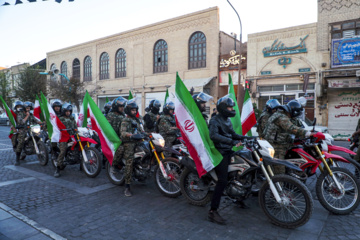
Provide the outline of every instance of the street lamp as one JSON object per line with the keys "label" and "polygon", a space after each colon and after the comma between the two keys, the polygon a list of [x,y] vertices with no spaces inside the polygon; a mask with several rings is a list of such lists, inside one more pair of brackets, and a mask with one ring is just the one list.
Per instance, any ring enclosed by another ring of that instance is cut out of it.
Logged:
{"label": "street lamp", "polygon": [[244,88],[241,84],[241,54],[242,36],[242,25],[240,17],[238,13],[231,3],[227,0],[227,1],[233,9],[235,12],[239,20],[240,26],[240,32],[239,36],[240,40],[239,60],[238,80],[237,91],[237,99],[238,105],[240,112],[242,109],[242,108],[244,97]]}

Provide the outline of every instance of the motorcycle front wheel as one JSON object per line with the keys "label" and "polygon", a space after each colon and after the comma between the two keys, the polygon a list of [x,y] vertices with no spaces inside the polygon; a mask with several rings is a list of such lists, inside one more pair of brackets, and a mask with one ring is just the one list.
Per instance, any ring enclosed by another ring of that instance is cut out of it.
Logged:
{"label": "motorcycle front wheel", "polygon": [[331,170],[333,174],[336,178],[340,185],[342,189],[339,189],[334,181],[333,177],[331,177],[327,171],[322,173],[319,177],[316,184],[316,192],[319,201],[323,207],[334,214],[343,215],[350,213],[357,208],[360,202],[359,193],[360,185],[354,176],[349,170],[344,168],[332,167]]}
{"label": "motorcycle front wheel", "polygon": [[111,165],[107,160],[106,163],[106,173],[109,180],[112,184],[120,186],[124,185],[125,181],[125,174],[124,169],[125,171],[125,166],[116,167],[112,166]]}
{"label": "motorcycle front wheel", "polygon": [[100,154],[96,148],[92,147],[86,147],[84,150],[88,160],[87,164],[82,158],[81,165],[83,170],[86,175],[91,178],[94,178],[98,176],[100,172],[102,167],[101,162],[101,158]]}
{"label": "motorcycle front wheel", "polygon": [[281,200],[279,204],[275,198],[268,182],[265,182],[261,188],[259,194],[259,203],[264,212],[273,224],[286,228],[296,228],[303,225],[308,222],[312,214],[313,208],[313,202],[311,194],[305,185],[297,179],[290,176],[280,174],[273,177],[272,180],[278,193],[279,193]]}
{"label": "motorcycle front wheel", "polygon": [[213,193],[210,189],[209,184],[206,184],[203,179],[199,178],[198,174],[191,171],[187,168],[185,168],[181,174],[180,181],[181,192],[185,197],[190,204],[198,206],[204,206],[211,201],[211,200]]}
{"label": "motorcycle front wheel", "polygon": [[37,144],[39,152],[39,154],[37,154],[38,159],[40,163],[40,165],[45,166],[46,166],[49,160],[49,157],[48,150],[45,143],[41,141],[38,141]]}
{"label": "motorcycle front wheel", "polygon": [[162,159],[162,163],[167,174],[169,178],[165,179],[159,166],[160,165],[156,165],[154,172],[154,177],[155,183],[158,189],[163,195],[171,198],[175,198],[181,195],[180,182],[180,176],[182,171],[178,160],[170,157],[163,160]]}

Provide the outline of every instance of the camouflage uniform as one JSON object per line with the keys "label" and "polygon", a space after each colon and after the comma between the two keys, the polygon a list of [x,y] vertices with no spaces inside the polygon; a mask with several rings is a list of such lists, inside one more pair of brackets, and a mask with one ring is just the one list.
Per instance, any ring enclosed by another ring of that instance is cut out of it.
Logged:
{"label": "camouflage uniform", "polygon": [[[113,128],[119,137],[121,137],[121,135],[120,130],[122,121],[125,117],[125,114],[120,114],[116,112],[111,112],[107,114],[107,117],[106,117],[110,124]],[[124,147],[123,144],[121,144],[115,153],[112,165],[119,165],[121,164],[121,160],[123,156],[124,151]]]}
{"label": "camouflage uniform", "polygon": [[27,131],[26,132],[25,126],[26,128],[26,123],[24,120],[25,116],[26,118],[26,113],[22,111],[18,112],[17,113],[17,120],[16,118],[17,127],[25,127],[23,128],[18,129],[17,144],[15,152],[20,154],[23,148]]}
{"label": "camouflage uniform", "polygon": [[264,111],[260,116],[258,120],[258,122],[257,131],[260,138],[264,138],[264,131],[268,120],[271,115],[268,111]]}
{"label": "camouflage uniform", "polygon": [[135,117],[136,118],[125,117],[127,118],[124,118],[121,124],[121,139],[123,143],[124,149],[124,158],[126,162],[125,171],[125,182],[126,184],[130,184],[131,182],[133,166],[132,167],[133,162],[134,154],[136,143],[136,142],[126,135],[129,134],[135,134],[141,132],[140,120]]}
{"label": "camouflage uniform", "polygon": [[[148,112],[144,117],[145,124],[144,128],[145,132],[149,133],[153,132],[157,132],[156,130],[156,126],[157,118],[158,114],[155,114],[151,112]],[[150,123],[152,123],[152,126],[149,126]]]}
{"label": "camouflage uniform", "polygon": [[172,147],[174,142],[176,139],[176,131],[178,130],[172,129],[170,128],[175,127],[176,127],[176,123],[174,117],[169,115],[161,115],[158,124],[159,133],[164,137],[165,142],[165,146],[170,148]]}
{"label": "camouflage uniform", "polygon": [[[60,152],[57,159],[57,166],[63,166],[67,148],[67,142],[59,142],[59,146]],[[70,116],[70,117],[61,116],[60,119],[61,122],[65,125],[66,129],[72,129],[70,128],[76,129],[77,127],[74,117]],[[67,132],[71,135],[74,134],[71,130]]]}
{"label": "camouflage uniform", "polygon": [[13,134],[11,138],[11,140],[13,147],[13,151],[15,152],[17,144],[17,139],[18,133],[16,128],[10,123],[10,127],[12,131],[13,130],[14,133]]}

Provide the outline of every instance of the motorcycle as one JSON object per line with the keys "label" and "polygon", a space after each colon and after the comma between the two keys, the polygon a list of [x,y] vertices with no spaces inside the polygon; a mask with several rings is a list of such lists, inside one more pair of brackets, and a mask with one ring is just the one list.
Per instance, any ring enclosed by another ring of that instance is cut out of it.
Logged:
{"label": "motorcycle", "polygon": [[40,165],[44,166],[48,164],[49,159],[48,150],[44,142],[43,143],[44,135],[44,131],[41,130],[41,125],[28,125],[24,127],[15,127],[18,129],[22,128],[26,128],[27,133],[26,134],[24,145],[21,157],[20,159],[23,160],[25,159],[27,155],[31,155],[36,154],[40,163]]}
{"label": "motorcycle", "polygon": [[349,150],[353,152],[348,154],[350,155],[349,156],[353,159],[356,154],[357,151],[359,146],[359,136],[357,135],[354,137],[352,137],[348,139],[349,143],[350,141]]}
{"label": "motorcycle", "polygon": [[[260,189],[258,196],[260,205],[263,211],[273,224],[286,228],[296,228],[305,224],[310,219],[313,209],[313,202],[311,194],[304,184],[298,180],[288,175],[274,175],[271,166],[276,165],[284,165],[291,169],[300,170],[297,166],[289,162],[273,158],[274,150],[270,144],[264,140],[258,140],[252,137],[247,137],[243,142],[247,149],[235,152],[231,158],[228,169],[228,183],[225,189],[224,194],[234,200],[243,200],[249,198],[252,194],[252,186],[259,182],[265,181]],[[199,178],[194,161],[189,156],[181,158],[181,162],[185,167],[181,175],[180,181],[181,191],[191,205],[204,206],[211,201],[214,189],[217,181],[217,177],[214,169]]]}
{"label": "motorcycle", "polygon": [[[80,164],[81,168],[87,176],[91,178],[95,178],[100,173],[101,169],[101,158],[100,154],[96,148],[90,146],[90,144],[97,144],[97,142],[92,139],[88,128],[80,127],[76,129],[63,129],[60,131],[66,131],[70,130],[74,131],[74,135],[71,135],[67,147],[64,164],[64,165],[59,167],[62,170],[68,165]],[[57,163],[56,158],[52,158],[51,161],[54,167],[57,168]]]}
{"label": "motorcycle", "polygon": [[[178,197],[181,193],[179,183],[181,168],[177,158],[169,157],[165,158],[163,152],[166,151],[179,156],[179,152],[169,148],[165,148],[165,142],[162,136],[156,133],[152,133],[147,136],[144,134],[134,134],[132,138],[137,141],[135,149],[133,164],[133,179],[138,181],[143,182],[151,176],[152,172],[152,166],[155,165],[154,171],[154,181],[159,191],[165,196],[173,198]],[[124,172],[126,163],[123,158],[120,166],[112,166],[108,161],[106,164],[106,172],[109,179],[114,185],[123,185],[125,182],[125,172]]]}

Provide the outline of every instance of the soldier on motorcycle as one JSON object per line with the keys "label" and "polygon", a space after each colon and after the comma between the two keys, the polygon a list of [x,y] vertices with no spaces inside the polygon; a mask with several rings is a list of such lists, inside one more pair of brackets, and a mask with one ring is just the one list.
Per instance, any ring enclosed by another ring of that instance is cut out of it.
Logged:
{"label": "soldier on motorcycle", "polygon": [[[62,106],[62,114],[60,118],[59,118],[61,122],[65,125],[66,129],[77,129],[77,125],[75,120],[73,116],[72,115],[72,105],[68,103],[64,103]],[[67,146],[67,142],[59,142],[59,146],[60,152],[57,159],[57,166],[56,170],[54,174],[54,177],[60,177],[60,170],[64,163],[64,159],[66,152]],[[70,135],[72,135],[75,133],[71,130],[67,130]]]}
{"label": "soldier on motorcycle", "polygon": [[[110,124],[113,128],[119,137],[120,138],[121,138],[121,134],[120,130],[122,121],[126,117],[124,112],[124,108],[126,104],[127,100],[121,96],[113,100],[111,107],[112,107],[110,112],[109,113],[106,117]],[[117,150],[114,156],[113,163],[114,166],[118,166],[120,163],[124,152],[124,148],[123,145],[120,145]]]}
{"label": "soldier on motorcycle", "polygon": [[148,110],[149,112],[145,114],[144,119],[144,123],[145,132],[151,133],[152,132],[156,132],[156,124],[160,117],[159,113],[161,105],[160,101],[158,100],[151,100],[149,105]]}
{"label": "soldier on motorcycle", "polygon": [[[356,131],[353,133],[351,137],[354,138],[359,138],[360,132],[360,119],[359,119],[357,124]],[[355,160],[359,162],[360,162],[360,146],[357,150],[356,155],[354,157]]]}
{"label": "soldier on motorcycle", "polygon": [[26,134],[26,128],[25,130],[26,122],[30,116],[30,112],[26,112],[25,109],[24,105],[22,101],[16,101],[14,105],[15,105],[16,112],[17,116],[16,123],[16,127],[18,130],[17,139],[17,143],[15,151],[16,155],[16,161],[14,165],[16,166],[20,165],[20,156],[24,145]]}
{"label": "soldier on motorcycle", "polygon": [[209,118],[207,114],[205,113],[206,109],[206,103],[211,100],[213,99],[213,97],[205,93],[201,92],[197,94],[194,94],[192,97],[194,100],[199,109],[207,124],[208,124],[208,120]]}
{"label": "soldier on motorcycle", "polygon": [[34,116],[32,111],[34,110],[34,104],[32,102],[26,101],[28,102],[24,102],[24,106],[26,110],[26,112],[29,112],[30,113],[29,120],[28,118],[29,125],[42,124],[42,122],[36,119]]}
{"label": "soldier on motorcycle", "polygon": [[271,115],[275,112],[276,112],[280,104],[277,99],[271,99],[266,102],[266,106],[263,112],[260,116],[258,120],[258,122],[257,131],[260,138],[264,138],[264,136],[263,132],[266,126],[268,120]]}
{"label": "soldier on motorcycle", "polygon": [[[164,105],[163,110],[163,114],[160,118],[158,122],[158,126],[159,132],[164,138],[165,142],[165,146],[170,148],[174,145],[173,144],[177,137],[175,133],[179,130],[177,129],[174,114],[175,106],[173,102],[168,102]],[[169,154],[167,151],[165,154]]]}
{"label": "soldier on motorcycle", "polygon": [[138,110],[138,106],[135,101],[135,99],[131,99],[126,103],[125,108],[125,112],[127,115],[123,120],[121,124],[121,139],[123,143],[124,149],[124,158],[126,162],[125,171],[125,193],[124,191],[125,196],[129,197],[133,196],[130,189],[130,186],[132,178],[133,162],[134,154],[136,143],[136,141],[132,139],[133,134],[142,133],[142,128],[140,124],[140,120],[136,117]]}
{"label": "soldier on motorcycle", "polygon": [[[60,118],[61,115],[62,101],[58,99],[54,99],[51,104],[52,107],[57,117]],[[52,142],[51,144],[52,152],[51,150],[51,155],[52,159],[56,159],[57,158],[59,153],[58,149],[57,144],[56,142]]]}
{"label": "soldier on motorcycle", "polygon": [[[222,161],[215,167],[215,171],[217,175],[218,179],[214,192],[211,203],[211,208],[208,214],[208,219],[213,222],[220,224],[225,224],[226,220],[221,217],[217,211],[219,207],[222,194],[227,184],[228,172],[228,167],[230,159],[233,153],[232,147],[236,146],[239,147],[244,136],[236,134],[233,128],[230,118],[235,116],[236,113],[234,109],[235,102],[227,95],[218,100],[217,104],[217,108],[218,114],[211,119],[209,125],[210,138],[213,141],[216,148],[222,155],[223,157]],[[245,206],[241,201],[240,205]]]}

